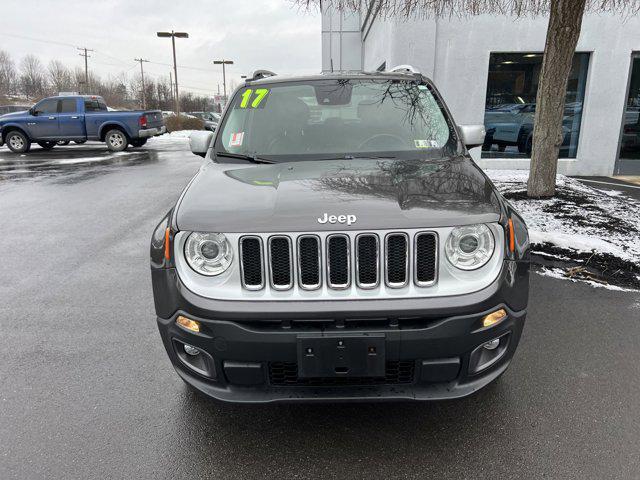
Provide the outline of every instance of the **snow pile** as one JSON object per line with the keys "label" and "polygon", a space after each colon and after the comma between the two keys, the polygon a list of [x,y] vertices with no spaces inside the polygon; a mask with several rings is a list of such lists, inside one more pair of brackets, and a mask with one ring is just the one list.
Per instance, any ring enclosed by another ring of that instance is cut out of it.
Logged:
{"label": "snow pile", "polygon": [[500,191],[524,217],[529,228],[533,252],[537,256],[584,267],[595,278],[603,278],[608,282],[628,287],[640,288],[640,203],[618,191],[600,191],[585,185],[577,180],[558,174],[556,196],[550,199],[534,200],[526,196],[527,171],[506,171],[488,170],[487,173]]}
{"label": "snow pile", "polygon": [[188,142],[191,134],[198,130],[177,130],[179,131],[174,131],[152,138],[155,140],[153,141],[174,142],[181,143]]}

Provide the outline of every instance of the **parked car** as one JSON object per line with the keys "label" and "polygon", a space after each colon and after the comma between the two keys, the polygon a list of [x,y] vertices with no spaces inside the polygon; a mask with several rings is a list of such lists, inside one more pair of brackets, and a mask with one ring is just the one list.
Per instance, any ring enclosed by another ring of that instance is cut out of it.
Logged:
{"label": "parked car", "polygon": [[527,138],[532,131],[535,114],[535,104],[505,104],[485,110],[485,126],[487,133],[483,147],[484,150],[490,150],[492,144],[497,144],[499,151],[504,151],[507,146],[517,146],[521,153],[525,152]]}
{"label": "parked car", "polygon": [[89,140],[104,141],[110,151],[124,151],[128,146],[139,147],[145,144],[149,138],[166,132],[161,112],[156,110],[144,111],[131,111],[109,112],[103,99],[98,96],[63,96],[43,99],[25,112],[11,113],[0,117],[0,146],[4,143],[15,153],[25,153],[29,151],[32,143],[36,143],[45,149],[52,149],[60,142],[72,141],[79,143]]}
{"label": "parked car", "polygon": [[190,386],[214,398],[235,402],[385,400],[432,400],[467,396],[498,378],[508,368],[523,330],[528,302],[529,244],[525,222],[471,158],[467,149],[484,143],[483,125],[456,126],[434,84],[419,74],[401,71],[282,78],[260,71],[236,90],[216,132],[193,132],[190,137],[192,151],[207,160],[151,236],[151,275],[159,330],[167,353],[179,376]]}
{"label": "parked car", "polygon": [[199,112],[189,112],[190,115],[200,119],[204,122],[204,129],[212,132],[216,130],[219,120],[219,116],[212,112],[206,112],[203,111]]}
{"label": "parked car", "polygon": [[5,106],[0,106],[0,116],[10,113],[25,111],[29,110],[29,106],[19,105],[9,105]]}

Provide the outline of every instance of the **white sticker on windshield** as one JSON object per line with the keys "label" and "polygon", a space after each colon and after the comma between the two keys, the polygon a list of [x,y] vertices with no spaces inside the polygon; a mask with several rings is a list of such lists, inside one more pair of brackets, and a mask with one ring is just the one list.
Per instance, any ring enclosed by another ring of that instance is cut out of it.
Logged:
{"label": "white sticker on windshield", "polygon": [[428,90],[428,87],[425,85],[418,85],[418,89],[423,90]]}
{"label": "white sticker on windshield", "polygon": [[237,147],[242,146],[244,134],[244,132],[239,132],[237,133],[233,133],[231,136],[229,143],[229,147]]}
{"label": "white sticker on windshield", "polygon": [[429,148],[430,146],[427,140],[416,139],[414,142],[416,148]]}

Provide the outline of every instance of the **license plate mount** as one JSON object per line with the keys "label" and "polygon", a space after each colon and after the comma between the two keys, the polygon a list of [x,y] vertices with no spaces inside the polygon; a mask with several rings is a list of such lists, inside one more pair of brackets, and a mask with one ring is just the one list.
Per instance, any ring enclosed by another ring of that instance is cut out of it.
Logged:
{"label": "license plate mount", "polygon": [[318,335],[298,335],[297,349],[298,361],[298,377],[307,378],[321,377],[325,378],[340,377],[384,377],[386,360],[385,345],[385,334],[361,334],[351,335],[329,334],[322,334]]}

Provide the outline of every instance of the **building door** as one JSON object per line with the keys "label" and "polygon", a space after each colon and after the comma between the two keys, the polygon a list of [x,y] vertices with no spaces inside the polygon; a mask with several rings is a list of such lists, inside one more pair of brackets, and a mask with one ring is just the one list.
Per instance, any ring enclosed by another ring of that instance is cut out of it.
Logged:
{"label": "building door", "polygon": [[619,151],[616,163],[615,173],[621,175],[640,175],[640,51],[633,54],[631,61],[631,69],[623,119]]}

